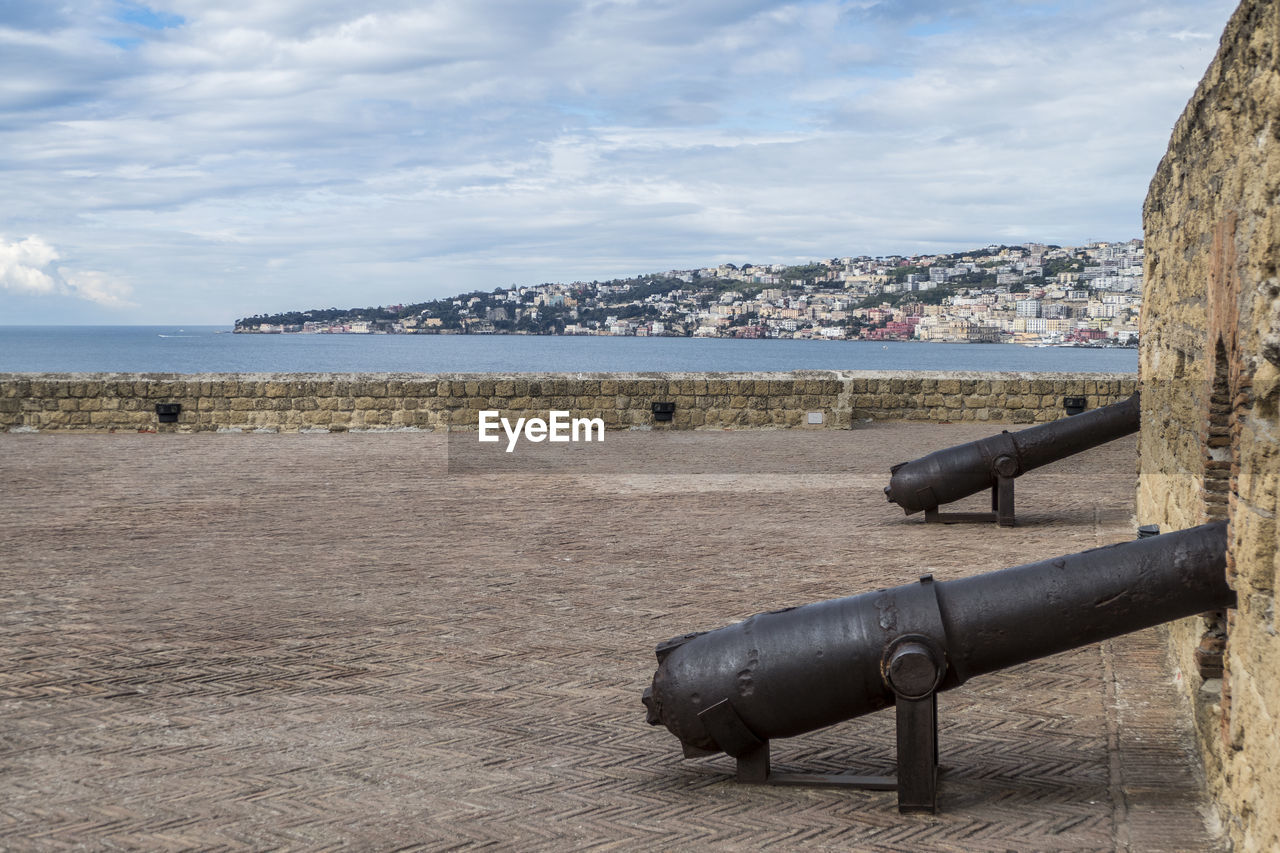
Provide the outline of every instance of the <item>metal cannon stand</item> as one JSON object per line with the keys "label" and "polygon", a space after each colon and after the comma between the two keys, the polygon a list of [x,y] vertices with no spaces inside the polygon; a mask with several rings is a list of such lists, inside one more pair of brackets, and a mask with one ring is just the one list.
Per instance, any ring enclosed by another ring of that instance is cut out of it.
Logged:
{"label": "metal cannon stand", "polygon": [[897,776],[869,776],[850,773],[771,773],[769,743],[755,735],[744,723],[727,698],[700,712],[697,716],[716,743],[737,761],[736,780],[743,783],[857,788],[873,790],[897,790],[899,812],[937,812],[938,752],[937,721],[937,693],[947,669],[943,628],[932,575],[924,575],[913,589],[921,594],[914,599],[904,597],[900,602],[904,613],[913,613],[919,632],[901,634],[885,647],[879,665],[884,682],[894,694],[896,717],[896,748],[898,763]]}
{"label": "metal cannon stand", "polygon": [[1014,489],[1015,477],[1006,477],[998,474],[991,490],[991,512],[959,512],[941,513],[936,505],[925,509],[925,523],[941,523],[945,524],[958,523],[994,522],[1003,527],[1015,527],[1014,500]]}
{"label": "metal cannon stand", "polygon": [[771,771],[769,742],[758,739],[743,725],[726,700],[708,709],[700,715],[712,736],[721,744],[732,743],[725,751],[737,760],[736,779],[739,783],[821,787],[846,787],[866,790],[897,791],[899,812],[904,813],[936,813],[938,776],[937,707],[936,692],[922,699],[896,699],[896,718],[898,771],[896,776],[861,775],[853,773],[819,773],[815,772],[775,773]]}

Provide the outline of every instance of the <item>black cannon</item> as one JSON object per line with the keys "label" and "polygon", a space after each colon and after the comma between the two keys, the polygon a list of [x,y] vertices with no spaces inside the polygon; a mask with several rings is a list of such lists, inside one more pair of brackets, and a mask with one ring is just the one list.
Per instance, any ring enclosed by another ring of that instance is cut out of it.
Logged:
{"label": "black cannon", "polygon": [[[657,646],[658,669],[643,698],[649,724],[665,726],[681,741],[686,758],[725,752],[737,759],[737,779],[746,782],[842,785],[897,790],[900,811],[935,811],[937,778],[937,693],[959,686],[972,677],[1182,617],[1234,605],[1235,594],[1225,582],[1226,528],[1220,522],[961,579],[937,582],[927,575],[918,583],[761,614],[719,630],[676,637]],[[769,740],[794,736],[891,706],[896,706],[898,777],[770,773]]]}
{"label": "black cannon", "polygon": [[[908,515],[924,510],[927,522],[996,521],[1002,526],[1014,525],[1014,480],[1025,472],[1135,432],[1139,429],[1140,412],[1139,395],[1135,393],[1125,401],[1012,433],[1005,431],[988,438],[938,451],[913,461],[892,466],[890,483],[884,490],[890,502],[899,504]],[[992,513],[938,513],[938,507],[977,493],[992,488]]]}

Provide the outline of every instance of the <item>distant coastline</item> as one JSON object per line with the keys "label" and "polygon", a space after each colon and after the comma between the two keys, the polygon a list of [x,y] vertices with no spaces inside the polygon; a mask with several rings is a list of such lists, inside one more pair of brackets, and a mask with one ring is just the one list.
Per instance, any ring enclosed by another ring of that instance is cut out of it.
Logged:
{"label": "distant coastline", "polygon": [[296,311],[238,319],[234,326],[237,333],[290,334],[514,335],[959,342],[1039,345],[1136,345],[1144,256],[1142,240],[1120,243],[1099,242],[1076,248],[1032,243],[1015,246],[993,245],[960,253],[918,256],[832,258],[799,265],[726,264],[611,280],[499,288],[406,305]]}
{"label": "distant coastline", "polygon": [[[332,329],[319,330],[235,328],[233,334],[260,335],[347,335],[364,336],[397,335],[454,336],[472,335],[542,337],[616,337],[608,332],[585,332],[565,333],[517,331],[496,331],[472,332],[451,329],[398,331],[377,330],[351,331]],[[888,337],[876,339],[885,342],[916,344],[933,343],[974,344],[992,344],[1041,348],[1106,348],[1137,349],[1139,341],[1135,334],[1122,342],[1108,339],[1049,342],[1037,342],[1006,340],[965,340],[927,341],[911,338],[900,338]],[[640,335],[640,337],[660,337],[686,340],[690,335],[663,334],[659,335]],[[829,337],[802,338],[802,339],[830,342],[846,339]],[[747,340],[752,338],[741,336],[720,336],[704,335],[703,338],[722,337]]]}

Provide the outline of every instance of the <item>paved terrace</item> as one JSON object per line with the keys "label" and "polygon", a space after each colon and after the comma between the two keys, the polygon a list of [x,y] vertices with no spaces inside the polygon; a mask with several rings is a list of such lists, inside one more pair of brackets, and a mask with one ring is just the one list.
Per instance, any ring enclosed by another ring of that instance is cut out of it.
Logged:
{"label": "paved terrace", "polygon": [[[653,644],[677,633],[717,627],[763,610],[909,582],[925,571],[946,579],[1130,538],[1136,443],[1130,437],[1019,480],[1020,527],[926,526],[884,502],[888,464],[991,433],[985,425],[880,424],[853,431],[610,433],[603,445],[560,450],[575,456],[476,454],[472,435],[0,435],[0,668],[0,849],[182,849],[751,849],[769,846],[872,850],[1212,850],[1188,731],[1157,631],[1148,631],[978,679],[940,699],[943,774],[939,816],[898,815],[892,793],[737,786],[726,757],[684,761],[673,736],[645,724],[640,695],[654,671]],[[893,718],[884,712],[774,745],[777,769],[891,771]]]}

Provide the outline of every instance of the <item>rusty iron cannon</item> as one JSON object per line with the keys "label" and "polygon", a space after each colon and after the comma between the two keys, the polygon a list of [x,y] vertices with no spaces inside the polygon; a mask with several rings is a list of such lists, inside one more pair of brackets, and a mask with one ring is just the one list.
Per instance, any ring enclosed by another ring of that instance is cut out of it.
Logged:
{"label": "rusty iron cannon", "polygon": [[[1234,605],[1235,595],[1225,581],[1226,527],[1220,522],[947,582],[924,576],[918,583],[761,614],[718,630],[675,637],[657,646],[658,669],[643,698],[649,724],[663,725],[680,740],[686,758],[725,752],[737,760],[737,780],[755,783],[840,785],[897,791],[900,811],[936,811],[937,778],[937,692],[955,688],[974,677],[1182,617]],[[896,778],[845,774],[770,773],[769,741],[794,736],[892,706],[896,708],[898,770]]]}
{"label": "rusty iron cannon", "polygon": [[[889,501],[900,505],[908,515],[924,510],[927,522],[996,521],[1002,526],[1014,525],[1014,480],[1025,472],[1135,432],[1139,429],[1140,412],[1139,395],[1135,394],[1118,403],[1012,433],[1005,431],[991,437],[941,450],[916,460],[892,466],[890,483],[884,490]],[[992,513],[939,513],[938,507],[988,489],[992,489]]]}

